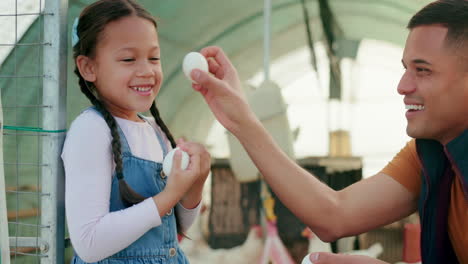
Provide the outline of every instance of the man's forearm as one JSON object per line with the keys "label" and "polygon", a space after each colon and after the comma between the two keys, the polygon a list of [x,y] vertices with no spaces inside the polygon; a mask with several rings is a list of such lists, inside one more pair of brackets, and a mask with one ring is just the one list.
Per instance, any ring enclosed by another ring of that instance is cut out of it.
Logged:
{"label": "man's forearm", "polygon": [[306,224],[313,229],[316,234],[320,236],[323,240],[334,240],[336,235],[330,226],[336,227],[333,222],[338,222],[338,196],[336,192],[321,182],[312,175],[300,167],[281,150],[270,135],[258,120],[250,120],[243,124],[243,129],[238,131],[235,135],[241,143],[269,185],[284,204],[298,217]]}

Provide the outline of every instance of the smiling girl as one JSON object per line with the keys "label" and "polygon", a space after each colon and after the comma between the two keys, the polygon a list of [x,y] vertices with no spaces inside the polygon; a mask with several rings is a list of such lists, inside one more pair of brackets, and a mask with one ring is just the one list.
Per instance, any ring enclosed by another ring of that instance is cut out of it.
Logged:
{"label": "smiling girl", "polygon": [[[180,170],[181,152],[175,152],[174,167],[169,176],[162,173],[162,160],[169,150],[177,145],[160,115],[154,100],[160,89],[163,77],[156,21],[148,12],[132,0],[102,0],[85,7],[75,24],[72,37],[75,65],[75,72],[79,79],[80,89],[94,106],[83,111],[73,122],[67,135],[62,154],[66,176],[66,203],[68,227],[75,254],[71,263],[189,263],[177,243],[177,232],[181,233],[187,230],[199,212],[202,189],[210,168],[210,156],[203,146],[195,143],[179,141],[179,147],[190,155],[190,163],[186,170]],[[152,118],[138,114],[150,110]]]}

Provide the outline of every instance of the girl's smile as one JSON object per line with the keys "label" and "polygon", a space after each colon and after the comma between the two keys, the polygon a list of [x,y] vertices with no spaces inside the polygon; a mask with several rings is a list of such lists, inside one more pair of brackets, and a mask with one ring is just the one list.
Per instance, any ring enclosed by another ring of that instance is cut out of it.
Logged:
{"label": "girl's smile", "polygon": [[152,84],[141,84],[143,85],[138,85],[130,86],[130,88],[138,94],[144,96],[149,96],[153,93],[154,85]]}

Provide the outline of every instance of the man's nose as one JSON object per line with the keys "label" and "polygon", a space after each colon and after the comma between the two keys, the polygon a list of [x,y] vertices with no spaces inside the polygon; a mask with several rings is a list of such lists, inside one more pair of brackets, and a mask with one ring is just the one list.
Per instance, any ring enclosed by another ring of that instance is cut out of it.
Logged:
{"label": "man's nose", "polygon": [[398,93],[402,95],[410,94],[416,90],[416,85],[414,79],[408,71],[407,69],[404,74],[402,76],[399,82],[397,89]]}

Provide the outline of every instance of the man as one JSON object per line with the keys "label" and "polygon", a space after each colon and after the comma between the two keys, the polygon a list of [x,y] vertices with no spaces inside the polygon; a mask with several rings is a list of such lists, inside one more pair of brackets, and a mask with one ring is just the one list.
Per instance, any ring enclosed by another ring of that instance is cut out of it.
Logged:
{"label": "man", "polygon": [[[324,241],[333,241],[341,237],[356,235],[401,219],[419,210],[422,225],[421,252],[423,263],[468,263],[468,64],[468,0],[439,0],[428,5],[413,16],[408,25],[410,31],[404,51],[402,62],[406,70],[398,86],[398,92],[404,96],[404,103],[407,109],[407,134],[416,139],[409,142],[387,167],[376,175],[352,185],[342,191],[334,191],[297,165],[281,151],[250,109],[243,94],[236,70],[220,48],[208,47],[201,51],[209,60],[209,68],[214,77],[195,69],[191,74],[196,83],[192,87],[201,93],[219,122],[237,137],[268,183],[283,203]],[[378,260],[360,256],[339,255],[327,253],[313,253],[309,259],[314,263],[384,263]]]}

